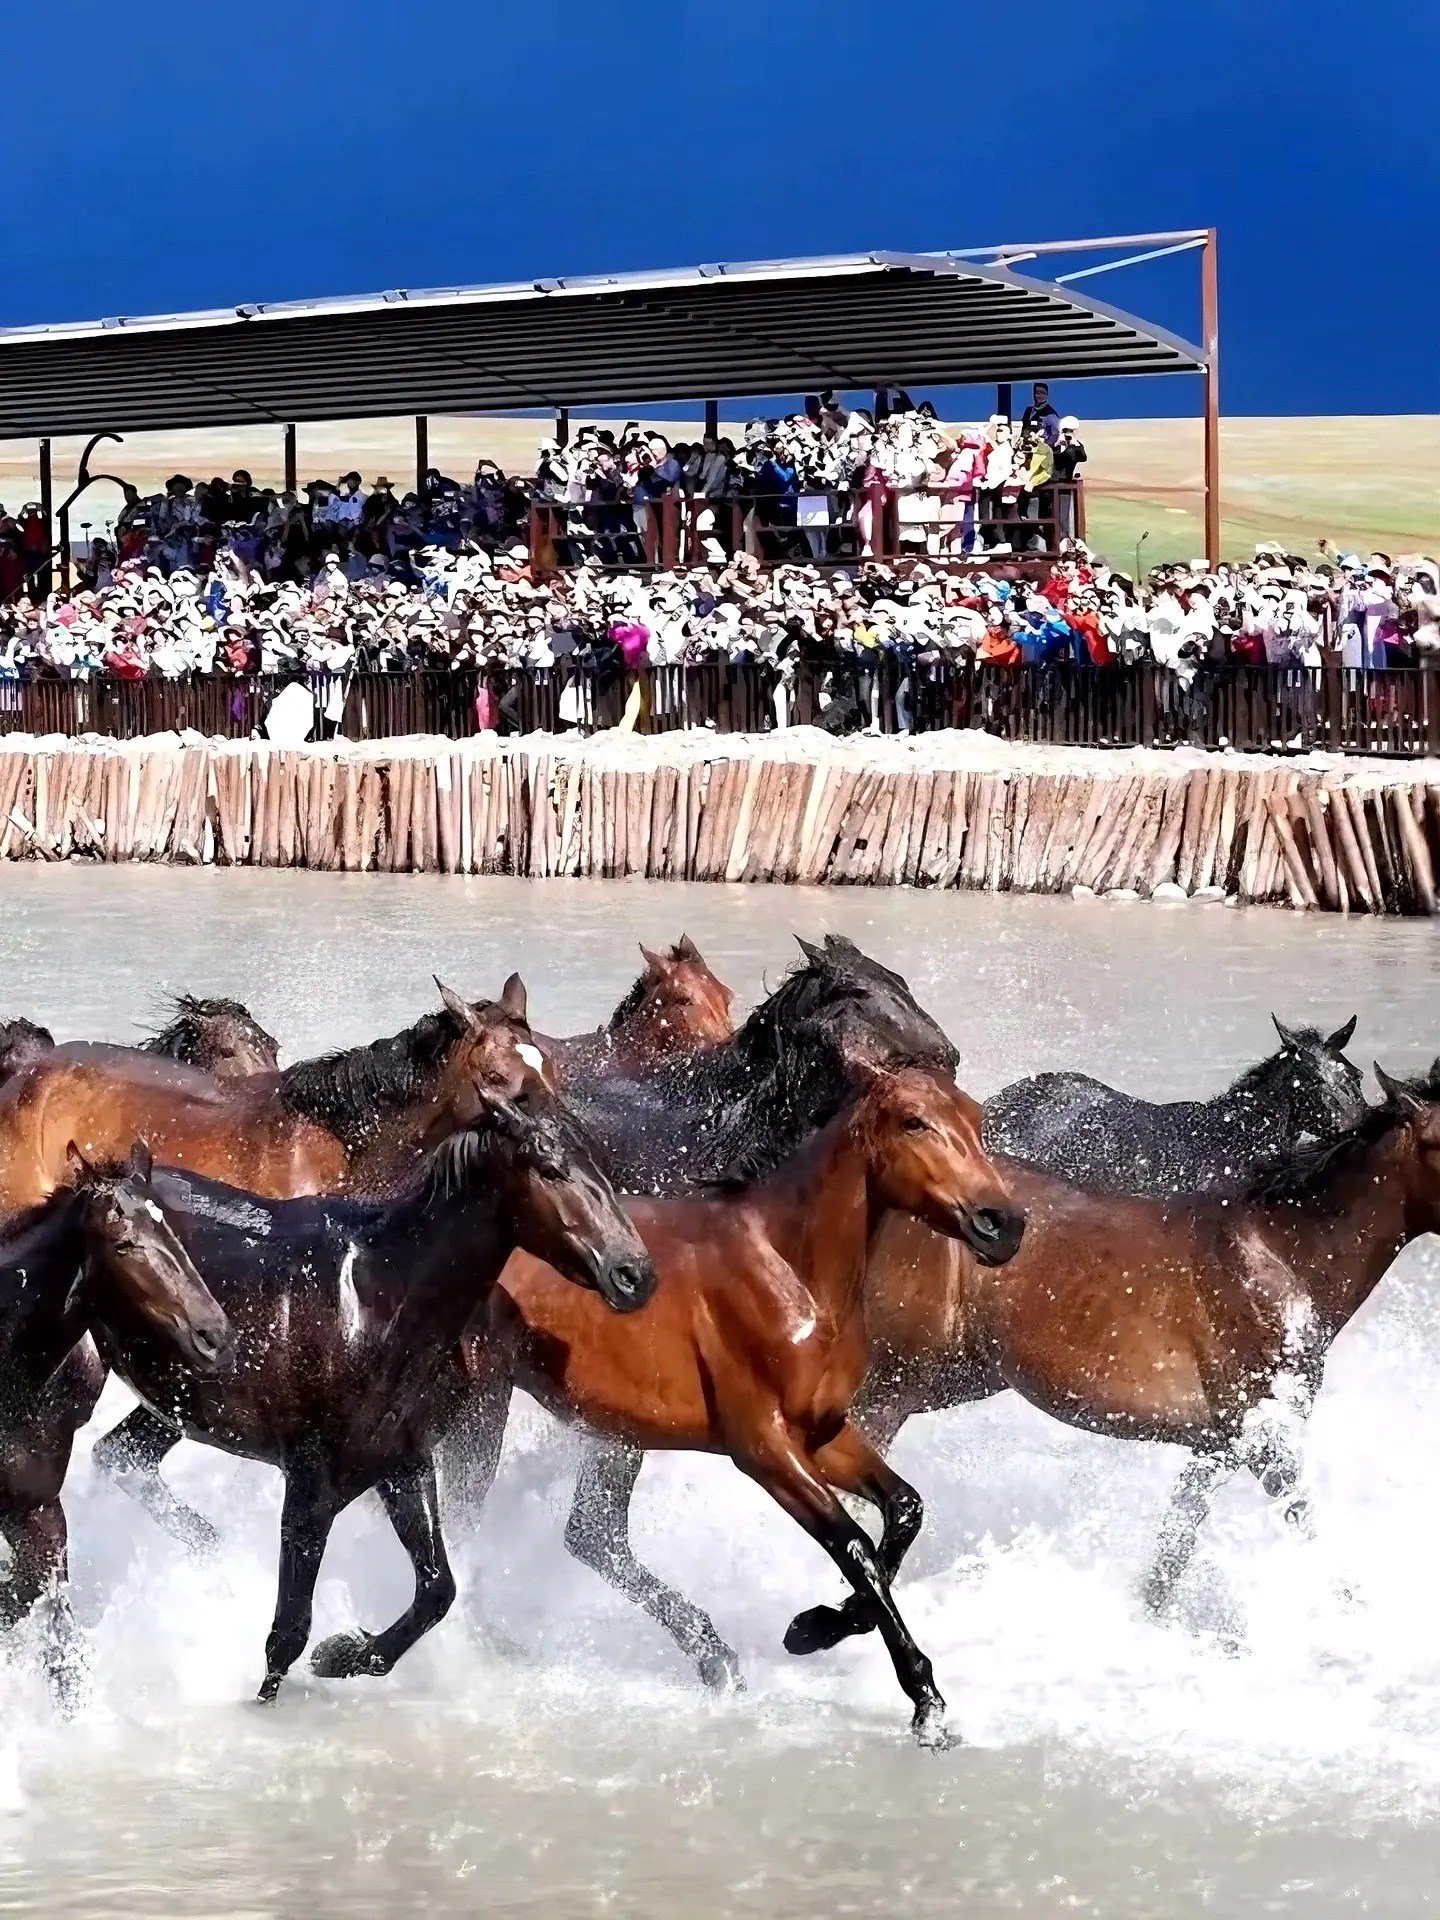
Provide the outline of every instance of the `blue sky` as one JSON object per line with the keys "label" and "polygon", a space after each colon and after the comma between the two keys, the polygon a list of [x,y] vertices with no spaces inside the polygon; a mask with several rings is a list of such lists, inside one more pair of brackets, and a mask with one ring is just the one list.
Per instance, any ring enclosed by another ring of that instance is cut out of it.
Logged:
{"label": "blue sky", "polygon": [[[222,0],[135,13],[105,0],[6,9],[6,110],[0,121],[0,324],[133,313],[274,298],[881,247],[925,248],[1213,224],[1221,230],[1223,405],[1231,414],[1440,411],[1436,342],[1440,190],[1436,119],[1440,9],[1435,0],[1111,0],[1103,7],[1030,0],[1022,6],[808,0],[727,5],[723,1],[351,0],[343,7],[238,5]],[[1192,259],[1101,278],[1094,290],[1193,336],[1199,331]],[[1126,383],[1099,412],[1193,411],[1198,382]]]}

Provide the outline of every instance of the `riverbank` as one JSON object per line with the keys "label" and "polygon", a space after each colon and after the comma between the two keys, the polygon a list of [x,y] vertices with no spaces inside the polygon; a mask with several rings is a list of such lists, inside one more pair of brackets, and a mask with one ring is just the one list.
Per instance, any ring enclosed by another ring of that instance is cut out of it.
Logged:
{"label": "riverbank", "polygon": [[361,871],[422,871],[922,887],[1272,902],[1303,909],[1434,914],[1440,853],[1440,761],[1366,762],[1319,754],[1304,756],[1037,747],[973,731],[837,740],[814,728],[757,736],[711,734],[412,738],[292,748],[167,733],[133,741],[8,735],[0,753],[0,859],[140,861]]}

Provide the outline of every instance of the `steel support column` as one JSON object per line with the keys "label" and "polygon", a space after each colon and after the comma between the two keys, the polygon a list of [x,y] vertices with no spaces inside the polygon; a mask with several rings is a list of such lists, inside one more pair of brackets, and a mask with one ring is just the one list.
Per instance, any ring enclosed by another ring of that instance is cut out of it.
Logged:
{"label": "steel support column", "polygon": [[997,395],[996,414],[1008,421],[1013,420],[1013,395],[1012,384],[1007,382],[997,385]]}
{"label": "steel support column", "polygon": [[50,556],[55,545],[51,439],[47,438],[40,439],[39,449],[40,510],[45,530],[46,554],[42,565],[37,571],[36,584],[42,599],[52,591],[53,575]]}
{"label": "steel support column", "polygon": [[298,492],[297,446],[296,427],[294,423],[287,423],[284,428],[284,489],[292,493]]}
{"label": "steel support column", "polygon": [[719,434],[719,400],[709,399],[704,402],[704,435],[709,438],[718,440]]}
{"label": "steel support column", "polygon": [[558,446],[563,449],[568,445],[570,429],[570,416],[568,408],[556,407],[555,412],[554,438]]}
{"label": "steel support column", "polygon": [[428,446],[428,416],[416,415],[415,422],[416,491],[423,501],[426,494],[426,477],[430,464]]}
{"label": "steel support column", "polygon": [[1207,562],[1213,568],[1219,564],[1221,556],[1221,461],[1219,424],[1218,251],[1216,230],[1212,227],[1208,232],[1202,256],[1202,343],[1206,358],[1204,377],[1204,525]]}

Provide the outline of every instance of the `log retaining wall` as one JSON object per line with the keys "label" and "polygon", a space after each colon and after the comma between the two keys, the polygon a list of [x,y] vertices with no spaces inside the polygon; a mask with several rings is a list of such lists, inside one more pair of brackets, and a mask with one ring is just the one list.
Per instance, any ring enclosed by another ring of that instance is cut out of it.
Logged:
{"label": "log retaining wall", "polygon": [[1305,909],[1434,914],[1440,854],[1440,761],[1368,763],[1321,755],[1302,757],[1030,747],[970,731],[837,741],[814,729],[759,736],[669,735],[338,741],[295,748],[170,734],[129,741],[9,736],[0,751],[0,860],[144,860],[360,871],[421,871],[947,887],[1272,902]]}

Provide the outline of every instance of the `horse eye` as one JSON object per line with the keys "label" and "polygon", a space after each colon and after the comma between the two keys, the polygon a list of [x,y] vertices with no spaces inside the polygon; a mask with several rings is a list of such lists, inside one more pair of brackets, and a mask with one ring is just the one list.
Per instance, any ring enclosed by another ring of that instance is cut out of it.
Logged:
{"label": "horse eye", "polygon": [[929,1124],[927,1120],[918,1114],[912,1114],[903,1121],[903,1130],[910,1131],[917,1131],[928,1130]]}

